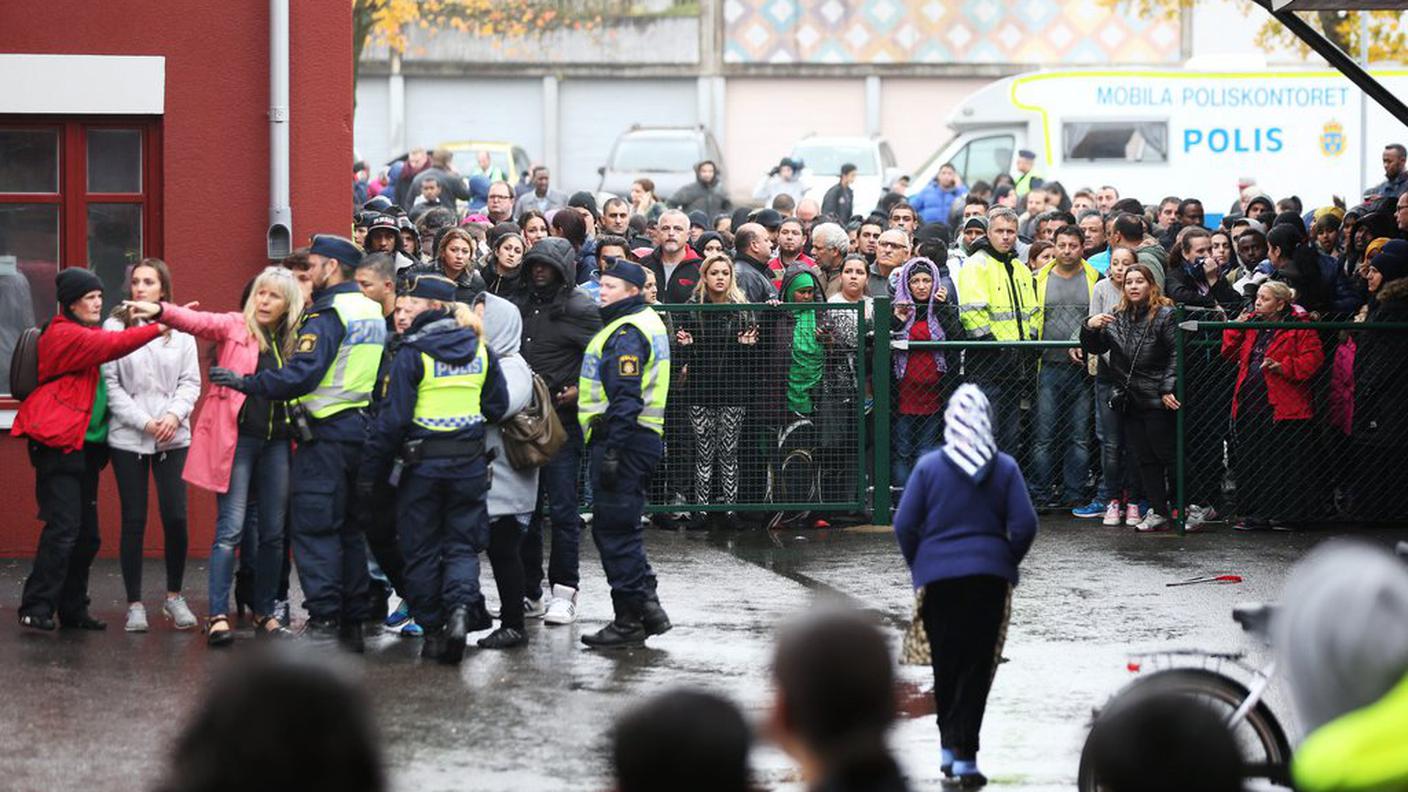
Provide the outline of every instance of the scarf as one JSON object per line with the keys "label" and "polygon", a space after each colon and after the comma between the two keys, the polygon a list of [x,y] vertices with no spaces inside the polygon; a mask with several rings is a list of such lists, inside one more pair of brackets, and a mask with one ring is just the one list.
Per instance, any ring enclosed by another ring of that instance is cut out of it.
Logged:
{"label": "scarf", "polygon": [[[824,348],[817,336],[817,319],[815,311],[805,310],[797,312],[793,330],[791,360],[787,380],[787,401],[789,410],[801,414],[811,414],[814,408],[811,392],[823,377]],[[801,272],[786,285],[785,300],[793,303],[796,291],[809,285],[819,290],[820,286],[809,272]]]}
{"label": "scarf", "polygon": [[997,450],[992,431],[992,420],[989,400],[978,387],[969,382],[959,386],[951,397],[945,410],[945,424],[943,453],[956,467],[967,475],[976,483],[980,483],[990,472]]}
{"label": "scarf", "polygon": [[[938,319],[935,300],[938,289],[942,286],[948,290],[948,300],[955,300],[955,291],[948,279],[947,266],[942,269],[928,258],[919,257],[912,259],[900,268],[893,301],[914,303],[908,281],[916,269],[927,269],[933,281],[927,306],[915,305],[915,311],[893,335],[906,340],[914,323],[921,319],[928,325],[930,341],[945,341],[946,336]],[[896,351],[892,364],[896,380],[903,379],[909,358],[909,352]],[[946,357],[942,351],[930,352],[940,374],[947,372]]]}

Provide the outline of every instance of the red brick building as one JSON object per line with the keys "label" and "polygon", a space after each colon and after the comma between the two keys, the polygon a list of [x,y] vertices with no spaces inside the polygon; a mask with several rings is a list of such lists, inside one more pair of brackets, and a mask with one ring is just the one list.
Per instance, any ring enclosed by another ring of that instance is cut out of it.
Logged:
{"label": "red brick building", "polygon": [[[245,282],[269,262],[271,187],[271,3],[156,0],[6,0],[0,17],[0,182],[0,372],[6,372],[18,330],[54,315],[54,275],[59,267],[90,266],[103,277],[110,299],[117,299],[127,266],[148,255],[163,258],[173,271],[175,297],[182,302],[196,300],[206,309],[234,310]],[[317,231],[348,233],[350,227],[353,91],[351,4],[348,0],[299,0],[289,3],[289,198],[294,246]],[[33,554],[39,530],[25,443],[7,435],[17,404],[0,385],[0,478],[6,493],[0,513],[0,557]],[[214,498],[191,488],[191,553],[205,556],[213,534]],[[112,475],[104,474],[100,506],[104,554],[115,554],[120,521]],[[161,539],[154,495],[147,539],[148,552],[158,550]],[[202,362],[210,362],[208,345],[201,343]]]}

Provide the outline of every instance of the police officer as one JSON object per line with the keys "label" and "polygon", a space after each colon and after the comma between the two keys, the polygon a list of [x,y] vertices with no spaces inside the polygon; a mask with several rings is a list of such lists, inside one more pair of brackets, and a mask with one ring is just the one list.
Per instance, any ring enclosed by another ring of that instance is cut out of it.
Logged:
{"label": "police officer", "polygon": [[366,543],[357,518],[348,514],[366,426],[364,410],[370,404],[387,330],[380,306],[362,294],[352,276],[363,255],[352,241],[336,235],[317,235],[308,252],[308,273],[313,287],[312,304],[301,319],[292,354],[282,367],[244,376],[216,366],[209,371],[212,383],[268,399],[288,401],[298,441],[292,467],[290,526],[294,557],[309,611],[308,632],[315,637],[336,637],[355,653],[363,650],[362,622],[370,615]]}
{"label": "police officer", "polygon": [[667,632],[672,626],[656,595],[656,579],[645,555],[641,517],[650,480],[661,457],[665,410],[670,380],[669,334],[661,318],[644,302],[645,269],[624,259],[606,258],[601,273],[601,314],[604,325],[587,346],[579,380],[579,420],[588,445],[593,496],[593,535],[611,590],[616,619],[598,632],[581,637],[584,644],[595,649],[641,645],[647,637]]}
{"label": "police officer", "polygon": [[485,456],[485,420],[497,423],[508,409],[508,392],[497,359],[483,340],[481,322],[468,306],[455,302],[456,284],[445,277],[429,275],[416,278],[403,299],[403,309],[413,317],[392,363],[386,399],[381,403],[368,440],[358,479],[358,490],[370,497],[384,479],[397,489],[397,528],[405,561],[405,593],[413,619],[424,631],[423,657],[458,664],[464,653],[467,633],[492,626],[479,586],[479,553],[488,547],[487,464]]}

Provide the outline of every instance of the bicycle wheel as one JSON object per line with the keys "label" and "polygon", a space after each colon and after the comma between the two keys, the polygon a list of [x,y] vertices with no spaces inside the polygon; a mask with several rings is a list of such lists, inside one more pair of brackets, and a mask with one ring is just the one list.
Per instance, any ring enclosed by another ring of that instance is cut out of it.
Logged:
{"label": "bicycle wheel", "polygon": [[[1152,673],[1133,682],[1116,693],[1096,717],[1097,721],[1131,702],[1149,695],[1168,695],[1187,696],[1198,700],[1223,717],[1228,719],[1250,695],[1247,688],[1233,679],[1207,669],[1177,668]],[[1289,788],[1290,784],[1288,770],[1292,749],[1281,725],[1264,701],[1260,701],[1232,731],[1243,758],[1247,777],[1264,779]],[[1099,792],[1103,789],[1092,765],[1089,738],[1082,751],[1078,773],[1078,788],[1084,792]]]}

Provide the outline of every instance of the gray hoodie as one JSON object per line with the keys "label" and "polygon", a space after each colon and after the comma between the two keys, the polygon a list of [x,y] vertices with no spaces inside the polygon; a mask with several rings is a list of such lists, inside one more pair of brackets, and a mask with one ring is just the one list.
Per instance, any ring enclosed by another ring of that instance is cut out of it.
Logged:
{"label": "gray hoodie", "polygon": [[[483,320],[489,348],[497,355],[509,396],[509,406],[505,413],[505,420],[525,409],[531,402],[533,372],[519,353],[522,325],[521,313],[513,303],[487,292],[483,294],[484,306]],[[538,487],[538,468],[523,471],[515,470],[509,463],[503,448],[502,432],[497,425],[488,425],[486,433],[486,448],[498,451],[491,465],[492,483],[487,498],[487,510],[490,518],[513,515],[527,516],[536,506]]]}
{"label": "gray hoodie", "polygon": [[1276,646],[1296,708],[1306,734],[1343,715],[1379,700],[1408,673],[1408,566],[1381,547],[1350,540],[1332,540],[1317,547],[1290,571],[1273,628]]}

